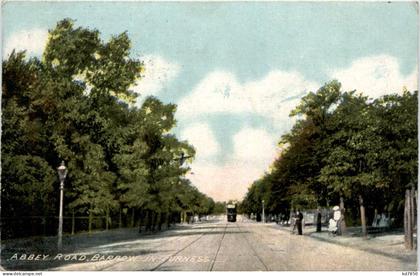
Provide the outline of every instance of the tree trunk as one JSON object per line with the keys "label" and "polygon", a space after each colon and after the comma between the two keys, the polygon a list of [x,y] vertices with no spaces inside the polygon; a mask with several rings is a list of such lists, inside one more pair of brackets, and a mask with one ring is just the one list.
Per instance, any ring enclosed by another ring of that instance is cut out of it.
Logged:
{"label": "tree trunk", "polygon": [[156,218],[156,212],[152,211],[152,220],[151,227],[152,229],[150,230],[154,231],[155,230]]}
{"label": "tree trunk", "polygon": [[75,212],[73,208],[72,211],[72,226],[71,235],[74,235],[75,229]]}
{"label": "tree trunk", "polygon": [[150,210],[147,210],[146,212],[146,216],[145,220],[146,224],[145,230],[146,232],[150,230],[151,223],[151,219]]}
{"label": "tree trunk", "polygon": [[132,209],[131,224],[131,228],[135,227],[134,226],[135,213],[135,209],[133,207]]}
{"label": "tree trunk", "polygon": [[106,230],[109,230],[109,208],[107,208],[106,211]]}
{"label": "tree trunk", "polygon": [[340,197],[340,205],[341,217],[340,230],[341,234],[344,234],[346,231],[345,214],[345,210],[344,201],[343,197]]}
{"label": "tree trunk", "polygon": [[362,196],[359,195],[360,210],[361,216],[362,232],[364,240],[365,239],[367,239],[367,233],[366,222],[365,209]]}
{"label": "tree trunk", "polygon": [[411,251],[413,248],[413,222],[412,217],[413,213],[412,206],[412,197],[410,189],[408,192],[408,228],[408,247]]}
{"label": "tree trunk", "polygon": [[143,232],[142,231],[143,214],[143,210],[141,209],[140,208],[139,215],[138,223],[139,227],[139,233]]}
{"label": "tree trunk", "polygon": [[92,228],[92,212],[93,211],[89,210],[89,214],[88,225],[88,232],[90,235]]}
{"label": "tree trunk", "polygon": [[411,226],[412,232],[413,232],[415,225],[415,203],[414,205],[415,191],[414,187],[413,185],[411,190],[410,197],[410,202],[411,220]]}
{"label": "tree trunk", "polygon": [[122,228],[122,207],[120,207],[119,212],[119,228]]}
{"label": "tree trunk", "polygon": [[[418,203],[417,198],[418,200],[417,194],[417,190],[415,190],[414,193],[413,198],[414,196],[414,202],[413,211],[414,215],[415,213],[413,222],[414,226],[413,225],[414,229],[414,230],[412,231],[417,232],[418,227],[417,222],[417,218],[418,214],[417,209],[418,211]],[[417,249],[417,246],[416,247]]]}
{"label": "tree trunk", "polygon": [[376,207],[374,210],[374,221],[375,225],[373,226],[378,226],[377,223],[377,221],[378,211]]}
{"label": "tree trunk", "polygon": [[406,250],[408,247],[408,194],[408,190],[406,190],[405,199],[404,204],[405,202],[404,209],[404,241],[405,246]]}
{"label": "tree trunk", "polygon": [[161,229],[162,223],[162,215],[163,215],[160,211],[157,216],[157,223],[158,231],[161,231],[162,227]]}
{"label": "tree trunk", "polygon": [[47,231],[47,219],[48,219],[46,215],[44,213],[44,217],[42,218],[43,230],[43,235],[46,236],[47,234],[46,229]]}
{"label": "tree trunk", "polygon": [[412,250],[413,248],[413,229],[412,212],[413,212],[411,204],[412,200],[412,195],[411,191],[408,189],[406,190],[405,203],[405,209],[404,216],[405,224],[404,222],[405,230],[405,245],[406,249]]}
{"label": "tree trunk", "polygon": [[166,213],[165,218],[165,220],[167,228],[168,230],[170,227],[170,222],[171,224],[170,219],[170,214],[168,213]]}

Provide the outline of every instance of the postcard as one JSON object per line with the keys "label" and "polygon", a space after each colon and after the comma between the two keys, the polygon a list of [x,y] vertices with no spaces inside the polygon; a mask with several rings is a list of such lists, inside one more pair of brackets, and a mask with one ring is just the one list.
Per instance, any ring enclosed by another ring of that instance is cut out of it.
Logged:
{"label": "postcard", "polygon": [[2,8],[1,256],[1,267],[5,272],[100,271],[397,271],[403,275],[417,275],[418,145],[418,2],[358,1],[82,1],[3,1]]}

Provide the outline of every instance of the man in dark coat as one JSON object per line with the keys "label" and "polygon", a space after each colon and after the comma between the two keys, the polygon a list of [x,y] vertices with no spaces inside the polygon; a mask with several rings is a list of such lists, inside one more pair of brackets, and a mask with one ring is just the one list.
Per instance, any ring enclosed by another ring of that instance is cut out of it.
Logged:
{"label": "man in dark coat", "polygon": [[297,212],[296,223],[298,231],[298,235],[302,235],[302,225],[303,215],[300,211],[299,209]]}
{"label": "man in dark coat", "polygon": [[316,232],[321,232],[321,223],[322,217],[320,209],[318,207],[317,212],[317,221]]}

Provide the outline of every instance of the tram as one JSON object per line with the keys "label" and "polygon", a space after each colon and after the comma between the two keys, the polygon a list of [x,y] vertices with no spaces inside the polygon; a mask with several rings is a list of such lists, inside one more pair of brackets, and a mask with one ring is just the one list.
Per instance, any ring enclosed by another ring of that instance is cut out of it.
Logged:
{"label": "tram", "polygon": [[236,222],[237,211],[236,210],[236,205],[234,204],[228,204],[226,210],[227,208],[227,218],[228,222]]}

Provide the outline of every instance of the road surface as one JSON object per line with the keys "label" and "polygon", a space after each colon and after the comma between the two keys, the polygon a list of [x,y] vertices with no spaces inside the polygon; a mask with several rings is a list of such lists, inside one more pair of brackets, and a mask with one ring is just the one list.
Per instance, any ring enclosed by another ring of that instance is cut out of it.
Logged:
{"label": "road surface", "polygon": [[[193,270],[204,271],[279,271],[314,270],[415,270],[417,266],[415,262],[390,257],[385,254],[373,253],[322,241],[306,236],[293,235],[273,225],[240,220],[235,223],[229,223],[224,220],[194,224],[154,235],[140,237],[134,240],[120,241],[88,248],[82,251],[72,254],[73,262],[66,263],[62,258],[63,263],[51,270],[107,270],[114,271],[118,270],[131,271],[136,270],[159,271],[189,271]],[[66,256],[69,262],[70,255]]]}

